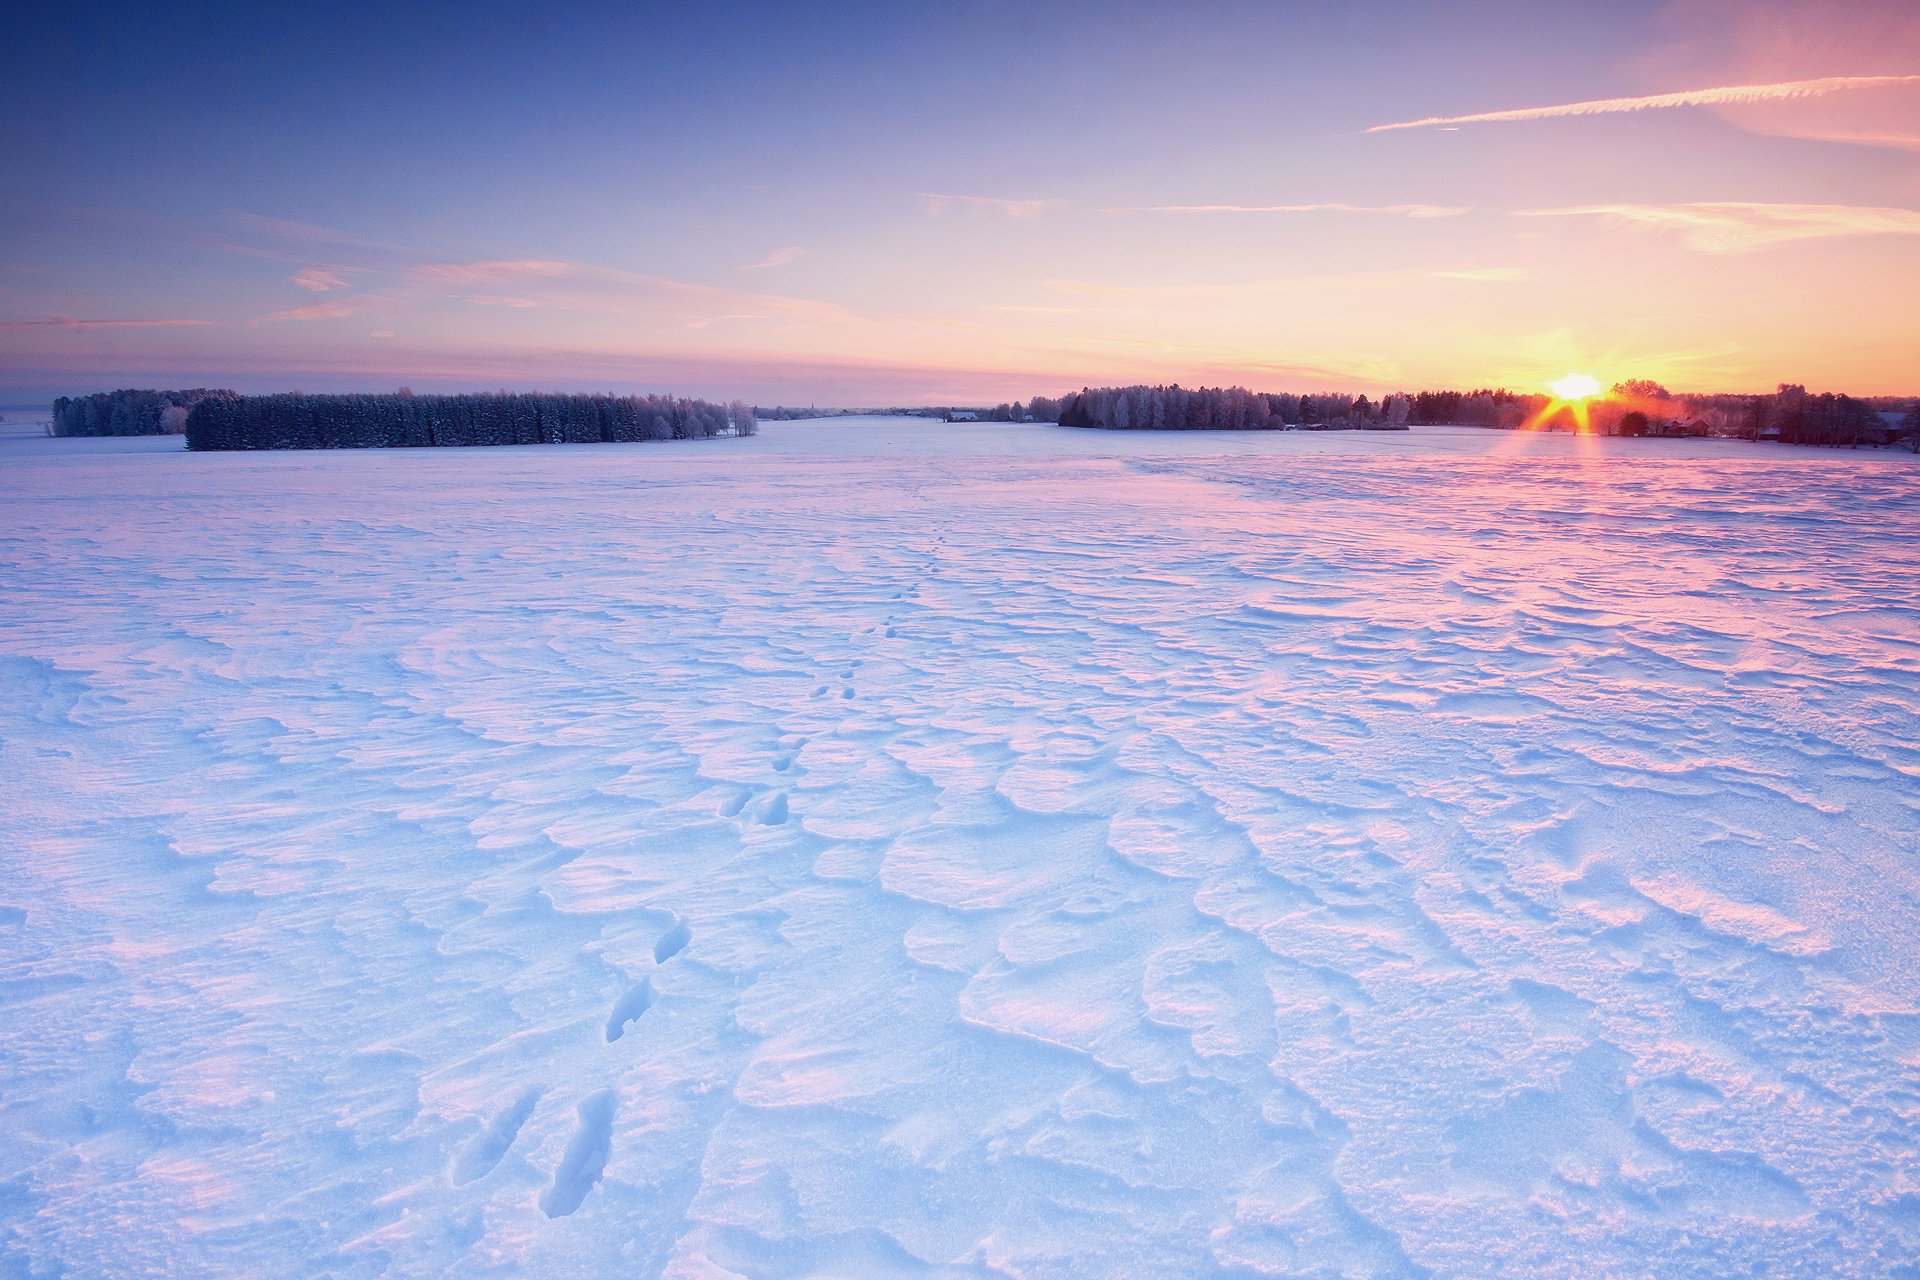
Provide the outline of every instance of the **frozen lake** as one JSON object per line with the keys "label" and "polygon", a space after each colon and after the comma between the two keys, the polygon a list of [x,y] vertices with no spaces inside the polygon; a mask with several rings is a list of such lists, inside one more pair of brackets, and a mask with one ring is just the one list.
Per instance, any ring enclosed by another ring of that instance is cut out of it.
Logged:
{"label": "frozen lake", "polygon": [[1911,1275],[1920,1235],[1920,458],[1727,443],[1543,438],[1440,428],[1403,434],[1114,434],[873,419],[765,424],[760,438],[674,444],[311,454],[187,455],[177,438],[0,443],[0,1274],[319,1276]]}

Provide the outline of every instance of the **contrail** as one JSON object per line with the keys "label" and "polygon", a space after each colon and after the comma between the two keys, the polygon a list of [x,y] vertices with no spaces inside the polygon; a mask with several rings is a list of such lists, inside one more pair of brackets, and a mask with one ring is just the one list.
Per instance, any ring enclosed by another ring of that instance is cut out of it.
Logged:
{"label": "contrail", "polygon": [[1698,89],[1650,96],[1593,100],[1562,105],[1505,110],[1448,117],[1435,117],[1371,126],[1367,133],[1475,123],[1520,121],[1683,107],[1740,104],[1816,97],[1847,90],[1896,86],[1920,83],[1920,75],[1892,76],[1842,76],[1770,84]]}

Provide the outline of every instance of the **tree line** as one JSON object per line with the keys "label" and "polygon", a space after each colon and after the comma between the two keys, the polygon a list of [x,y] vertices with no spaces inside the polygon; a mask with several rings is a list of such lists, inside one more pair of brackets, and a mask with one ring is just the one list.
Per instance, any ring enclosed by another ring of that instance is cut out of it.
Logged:
{"label": "tree line", "polygon": [[[1577,419],[1571,407],[1547,395],[1494,388],[1389,394],[1374,401],[1363,395],[1262,393],[1240,387],[1187,389],[1176,385],[1086,388],[1058,399],[1034,397],[1025,412],[1035,420],[1076,427],[1171,430],[1344,429],[1398,429],[1410,423],[1514,429],[1570,428]],[[1605,435],[1708,435],[1830,447],[1899,444],[1920,450],[1920,402],[1895,399],[1870,400],[1832,393],[1812,394],[1799,384],[1781,384],[1773,395],[1676,395],[1647,379],[1622,382],[1585,405],[1586,429]],[[1015,406],[1001,405],[990,413],[996,419]],[[1898,411],[1891,425],[1882,409]]]}
{"label": "tree line", "polygon": [[[1920,401],[1916,401],[1897,425],[1890,426],[1875,402],[1833,392],[1809,393],[1802,384],[1780,384],[1772,396],[1721,395],[1673,397],[1687,414],[1710,425],[1717,433],[1746,439],[1765,438],[1802,446],[1856,447],[1862,444],[1888,444],[1903,440],[1912,447],[1920,448]],[[1653,388],[1664,398],[1663,389]]]}
{"label": "tree line", "polygon": [[1038,421],[1054,421],[1064,426],[1116,429],[1187,430],[1254,430],[1293,427],[1345,429],[1404,429],[1413,406],[1405,395],[1384,396],[1378,401],[1342,394],[1304,395],[1254,392],[1242,387],[1186,389],[1176,384],[1083,389],[1054,401],[1036,397],[1027,410]]}
{"label": "tree line", "polygon": [[187,390],[124,389],[75,397],[60,397],[53,402],[51,420],[52,434],[59,437],[129,436],[184,433],[187,416],[195,405],[206,400],[235,400],[239,395],[232,390],[199,388]]}
{"label": "tree line", "polygon": [[793,407],[777,405],[768,407],[754,406],[752,412],[759,421],[783,421],[806,420],[830,417],[849,416],[876,411],[841,408]]}
{"label": "tree line", "polygon": [[415,395],[404,389],[394,394],[281,394],[201,400],[185,418],[188,449],[211,450],[443,447],[693,439],[755,434],[758,422],[751,407],[740,401],[725,404],[668,396],[490,393],[454,395]]}

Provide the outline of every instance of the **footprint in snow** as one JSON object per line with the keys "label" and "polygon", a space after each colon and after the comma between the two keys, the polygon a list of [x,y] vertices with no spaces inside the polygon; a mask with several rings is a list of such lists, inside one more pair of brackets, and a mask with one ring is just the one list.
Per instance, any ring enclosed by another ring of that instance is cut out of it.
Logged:
{"label": "footprint in snow", "polygon": [[622,1037],[627,1026],[638,1019],[653,1003],[653,995],[649,978],[643,978],[616,1001],[610,1013],[605,1030],[605,1038],[608,1043],[616,1042]]}
{"label": "footprint in snow", "polygon": [[451,1180],[456,1187],[476,1181],[493,1170],[511,1147],[543,1092],[541,1087],[527,1089],[519,1098],[496,1114],[483,1130],[467,1143],[455,1157],[449,1171]]}
{"label": "footprint in snow", "polygon": [[656,942],[653,953],[656,964],[662,964],[684,950],[690,942],[690,928],[684,920],[679,920]]}
{"label": "footprint in snow", "polygon": [[570,1139],[551,1183],[539,1200],[540,1207],[549,1219],[568,1216],[577,1210],[593,1186],[600,1181],[611,1152],[611,1130],[617,1101],[611,1088],[592,1094],[579,1104],[576,1130]]}

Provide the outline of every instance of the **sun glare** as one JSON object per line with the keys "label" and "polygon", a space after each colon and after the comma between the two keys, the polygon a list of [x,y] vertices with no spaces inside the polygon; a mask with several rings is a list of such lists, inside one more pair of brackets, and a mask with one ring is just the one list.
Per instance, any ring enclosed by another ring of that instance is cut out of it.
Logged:
{"label": "sun glare", "polygon": [[1592,429],[1590,402],[1603,393],[1602,384],[1594,377],[1586,373],[1570,372],[1546,385],[1554,397],[1532,415],[1524,425],[1527,430],[1552,430],[1556,421],[1569,418],[1576,433],[1586,436]]}
{"label": "sun glare", "polygon": [[1570,372],[1562,378],[1548,384],[1549,389],[1562,401],[1571,402],[1583,401],[1597,395],[1602,390],[1599,382],[1590,375]]}

